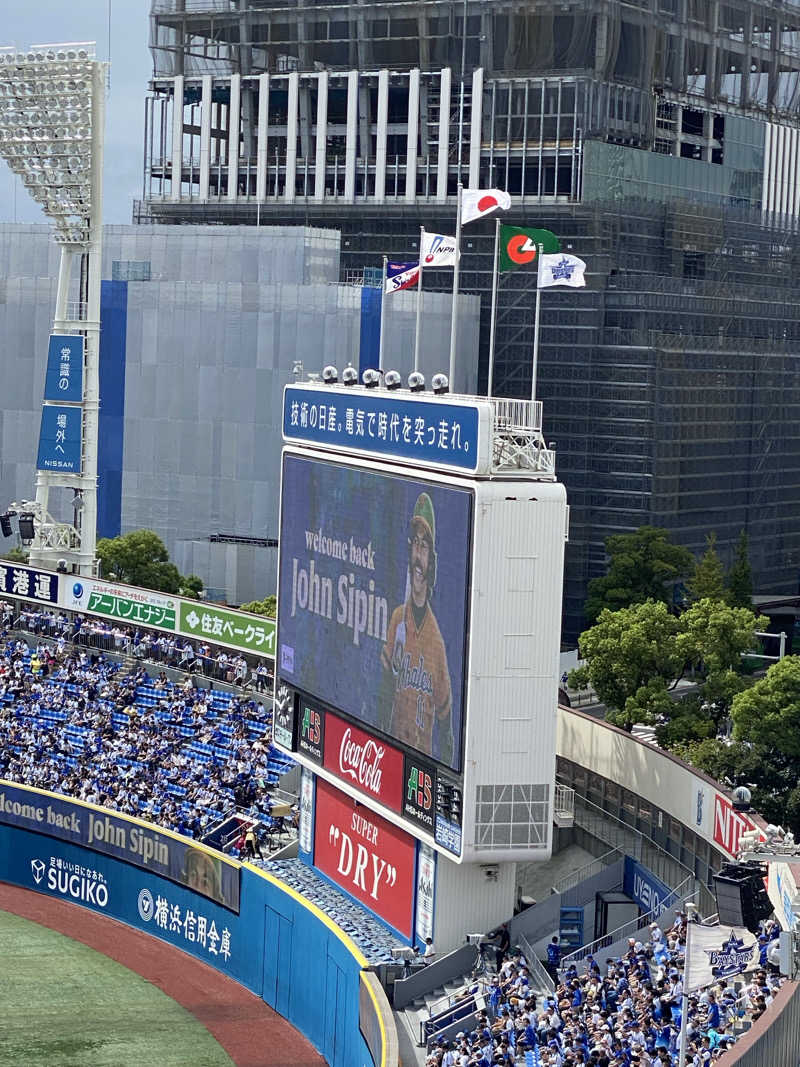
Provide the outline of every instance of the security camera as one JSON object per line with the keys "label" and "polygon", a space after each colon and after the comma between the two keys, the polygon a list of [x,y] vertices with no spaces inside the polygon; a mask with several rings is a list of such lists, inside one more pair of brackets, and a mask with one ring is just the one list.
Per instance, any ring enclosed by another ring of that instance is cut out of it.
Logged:
{"label": "security camera", "polygon": [[342,381],[345,386],[353,386],[358,384],[358,372],[353,366],[347,366],[342,373]]}
{"label": "security camera", "polygon": [[751,804],[751,792],[746,786],[740,786],[733,790],[733,806],[735,810],[749,812]]}
{"label": "security camera", "polygon": [[390,370],[385,374],[384,383],[387,390],[396,390],[402,387],[402,376],[395,370]]}
{"label": "security camera", "polygon": [[67,560],[62,558],[57,561],[57,572],[61,574],[68,574],[68,567]]}
{"label": "security camera", "polygon": [[329,385],[336,384],[338,380],[338,371],[336,367],[332,365],[327,365],[322,372],[322,379],[324,383]]}

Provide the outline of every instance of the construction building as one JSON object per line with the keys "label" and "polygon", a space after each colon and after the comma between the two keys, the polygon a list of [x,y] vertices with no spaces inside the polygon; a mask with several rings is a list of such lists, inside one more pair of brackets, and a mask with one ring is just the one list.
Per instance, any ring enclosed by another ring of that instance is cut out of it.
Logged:
{"label": "construction building", "polygon": [[[341,269],[348,278],[380,266],[382,255],[411,259],[417,252],[420,227],[453,233],[457,186],[506,188],[513,200],[504,222],[550,227],[588,266],[586,290],[549,290],[542,295],[542,330],[537,391],[572,505],[565,594],[565,637],[579,632],[587,580],[604,570],[604,537],[645,524],[662,525],[698,553],[713,529],[724,557],[745,528],[758,591],[795,593],[800,572],[800,309],[798,215],[800,208],[800,3],[784,0],[453,0],[326,2],[308,0],[151,0],[151,39],[154,73],[147,99],[142,199],[134,206],[134,221],[164,223],[300,224],[341,229]],[[496,395],[530,397],[534,278],[521,270],[501,278],[494,385]],[[461,290],[481,295],[480,382],[486,388],[494,223],[486,220],[463,230]],[[448,288],[452,274],[432,272],[426,286]]]}

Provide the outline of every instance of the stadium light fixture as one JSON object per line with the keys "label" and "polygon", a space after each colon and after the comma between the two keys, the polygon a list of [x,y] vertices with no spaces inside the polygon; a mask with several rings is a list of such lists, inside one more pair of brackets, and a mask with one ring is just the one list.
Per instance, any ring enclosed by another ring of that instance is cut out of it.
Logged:
{"label": "stadium light fixture", "polygon": [[[79,474],[38,469],[35,502],[31,509],[37,522],[29,559],[33,565],[54,566],[66,550],[80,575],[96,574],[97,460],[99,393],[100,272],[102,225],[102,173],[105,108],[105,64],[96,60],[94,43],[36,44],[26,51],[0,47],[0,158],[4,159],[53,224],[55,240],[62,247],[53,333],[82,333],[85,338],[84,392],[81,404],[82,453]],[[80,529],[71,523],[54,520],[48,512],[50,488],[67,487],[84,500]],[[75,254],[87,257],[87,301],[73,312],[68,301],[72,262]]]}

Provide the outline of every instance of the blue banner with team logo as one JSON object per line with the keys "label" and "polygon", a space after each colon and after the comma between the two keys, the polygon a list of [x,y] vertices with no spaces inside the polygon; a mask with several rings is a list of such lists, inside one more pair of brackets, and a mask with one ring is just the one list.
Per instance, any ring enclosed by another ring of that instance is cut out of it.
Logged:
{"label": "blue banner with team logo", "polygon": [[52,335],[49,340],[48,355],[44,394],[44,400],[81,403],[83,397],[83,376],[84,338],[79,335]]}
{"label": "blue banner with team logo", "polygon": [[0,559],[0,594],[4,594],[25,599],[50,603],[56,603],[58,599],[58,575],[50,573],[38,571],[22,565]]}
{"label": "blue banner with team logo", "polygon": [[37,470],[68,473],[81,473],[82,408],[44,404],[42,411],[40,434],[37,461]]}
{"label": "blue banner with team logo", "polygon": [[283,435],[288,440],[413,461],[421,465],[438,465],[471,472],[477,470],[479,461],[479,411],[477,405],[449,403],[445,400],[426,401],[382,391],[374,393],[354,389],[352,395],[315,388],[287,386],[284,396]]}

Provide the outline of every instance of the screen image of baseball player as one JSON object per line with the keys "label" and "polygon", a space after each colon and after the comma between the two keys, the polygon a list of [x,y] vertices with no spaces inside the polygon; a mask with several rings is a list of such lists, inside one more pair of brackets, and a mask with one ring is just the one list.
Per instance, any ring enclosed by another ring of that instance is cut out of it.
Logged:
{"label": "screen image of baseball player", "polygon": [[454,770],[460,769],[465,699],[473,498],[471,488],[288,453],[284,454],[280,544],[277,668],[281,683]]}
{"label": "screen image of baseball player", "polygon": [[451,764],[453,748],[452,712],[452,692],[445,645],[431,603],[436,584],[437,561],[434,508],[429,494],[423,491],[417,498],[408,529],[408,593],[404,602],[395,609],[391,617],[387,638],[381,653],[382,679],[378,705],[378,724],[381,729],[417,750],[430,753],[445,763]]}

